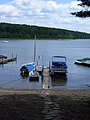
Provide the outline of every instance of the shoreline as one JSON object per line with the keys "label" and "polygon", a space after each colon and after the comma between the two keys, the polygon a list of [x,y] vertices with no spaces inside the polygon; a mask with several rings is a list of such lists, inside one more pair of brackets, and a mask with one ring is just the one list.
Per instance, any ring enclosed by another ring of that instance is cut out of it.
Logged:
{"label": "shoreline", "polygon": [[31,90],[13,89],[6,89],[0,88],[0,119],[3,120],[89,120],[90,116],[90,89],[76,90],[52,90],[44,89],[34,90],[36,89]]}
{"label": "shoreline", "polygon": [[75,95],[83,97],[84,96],[89,96],[90,98],[90,88],[86,89],[77,89],[73,90],[59,89],[61,90],[57,89],[22,89],[8,88],[0,88],[0,95],[2,95],[7,94],[5,95],[10,94],[39,94],[37,95],[43,94],[56,95],[60,95],[61,94],[67,96],[75,96],[73,95],[77,96]]}

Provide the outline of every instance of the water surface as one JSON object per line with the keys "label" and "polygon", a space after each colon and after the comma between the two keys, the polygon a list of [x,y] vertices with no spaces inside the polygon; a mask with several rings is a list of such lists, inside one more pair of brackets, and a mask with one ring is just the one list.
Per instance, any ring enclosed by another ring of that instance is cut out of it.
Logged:
{"label": "water surface", "polygon": [[[36,55],[36,61],[38,60],[38,56],[41,56],[41,58],[39,61],[40,64],[48,65],[52,58],[52,56],[57,55],[62,55],[67,57],[67,63],[68,69],[67,80],[59,79],[61,80],[50,80],[50,89],[73,89],[86,88],[90,87],[90,68],[88,67],[77,65],[74,64],[75,60],[78,59],[86,57],[90,57],[90,40],[85,40],[81,39],[83,40],[37,40],[36,43],[36,50],[37,48]],[[3,40],[0,40],[0,55],[5,55],[9,57],[11,57],[13,52],[14,57],[17,54],[18,57],[17,62],[10,62],[6,64],[2,65],[0,65],[0,87],[7,88],[14,88],[33,89],[39,89],[43,88],[43,82],[40,76],[39,81],[30,81],[28,77],[26,78],[22,78],[20,75],[20,71],[21,65],[33,61],[33,57],[34,49],[33,51],[34,41],[32,40],[8,40],[8,42],[6,43],[2,43]]]}

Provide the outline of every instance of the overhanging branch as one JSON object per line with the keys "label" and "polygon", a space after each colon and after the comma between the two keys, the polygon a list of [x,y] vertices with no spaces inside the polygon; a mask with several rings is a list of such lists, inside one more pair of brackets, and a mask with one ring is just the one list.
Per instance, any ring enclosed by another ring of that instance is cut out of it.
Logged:
{"label": "overhanging branch", "polygon": [[81,17],[85,18],[86,17],[90,17],[90,10],[88,9],[90,6],[90,0],[77,0],[83,2],[77,5],[87,8],[86,7],[88,8],[86,9],[78,12],[74,12],[70,14],[77,16],[75,17]]}
{"label": "overhanging branch", "polygon": [[79,12],[75,12],[70,14],[77,16],[75,17],[85,17],[83,18],[88,17],[90,17],[90,11],[81,11]]}

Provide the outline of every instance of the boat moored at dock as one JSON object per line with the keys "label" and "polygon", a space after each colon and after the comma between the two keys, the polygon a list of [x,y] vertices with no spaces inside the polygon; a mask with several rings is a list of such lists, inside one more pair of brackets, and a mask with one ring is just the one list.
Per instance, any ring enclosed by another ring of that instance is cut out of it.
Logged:
{"label": "boat moored at dock", "polygon": [[66,76],[67,72],[66,58],[65,56],[53,56],[52,58],[52,62],[50,66],[50,69],[51,75],[59,77],[60,76]]}
{"label": "boat moored at dock", "polygon": [[23,76],[28,76],[30,74],[28,73],[34,70],[35,70],[36,66],[34,62],[30,62],[32,63],[23,64],[20,70],[22,72],[20,74]]}
{"label": "boat moored at dock", "polygon": [[39,73],[35,70],[33,70],[29,72],[29,80],[39,80]]}
{"label": "boat moored at dock", "polygon": [[6,59],[7,57],[8,56],[2,55],[0,55],[0,59]]}
{"label": "boat moored at dock", "polygon": [[87,58],[77,59],[75,62],[75,64],[81,65],[85,66],[90,67],[90,58],[88,56]]}

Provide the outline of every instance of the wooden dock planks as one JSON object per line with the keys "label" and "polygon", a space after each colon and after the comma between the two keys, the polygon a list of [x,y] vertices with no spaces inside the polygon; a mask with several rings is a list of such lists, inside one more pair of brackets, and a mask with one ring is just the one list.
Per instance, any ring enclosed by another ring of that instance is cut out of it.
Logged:
{"label": "wooden dock planks", "polygon": [[43,89],[49,89],[50,85],[50,79],[49,68],[47,67],[45,68],[43,68],[42,77],[43,75]]}
{"label": "wooden dock planks", "polygon": [[6,58],[0,59],[0,64],[4,64],[12,61],[16,61],[17,59],[17,57],[13,57],[11,58]]}

